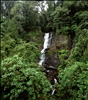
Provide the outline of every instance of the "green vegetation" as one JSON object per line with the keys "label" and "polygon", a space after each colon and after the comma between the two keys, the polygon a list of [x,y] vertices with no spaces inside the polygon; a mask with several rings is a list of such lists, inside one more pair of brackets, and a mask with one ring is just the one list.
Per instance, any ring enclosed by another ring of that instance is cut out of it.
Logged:
{"label": "green vegetation", "polygon": [[[53,1],[46,1],[46,2],[48,6],[47,10],[44,10],[44,7],[43,2],[45,1],[21,1],[23,2],[15,1],[2,1],[1,4],[1,58],[1,71],[0,75],[1,81],[1,94],[0,99],[3,100],[87,100],[88,98],[88,1],[85,1],[82,0],[78,1],[59,1],[56,3]],[[58,68],[58,73],[59,83],[55,84],[51,89],[51,84],[45,75],[45,74],[41,69],[38,64],[40,55],[40,51],[43,45],[43,32],[52,32],[52,30],[55,37],[56,35],[56,41],[58,41],[58,37],[62,34],[66,36],[66,37],[71,36],[72,46],[71,51],[66,48],[56,50],[54,49],[47,53],[52,56],[55,52],[57,55],[60,60],[61,65]],[[57,92],[52,96],[51,97],[51,92],[54,88],[54,86],[57,90]],[[39,5],[41,9],[41,12],[39,12],[38,7]]]}
{"label": "green vegetation", "polygon": [[1,85],[2,89],[1,87],[2,92],[1,90],[2,95],[1,99],[4,100],[10,99],[11,100],[20,100],[18,99],[25,100],[23,99],[32,100],[36,100],[40,98],[41,97],[48,98],[48,92],[51,90],[49,89],[51,85],[49,81],[46,78],[43,72],[41,72],[39,68],[36,68],[36,64],[32,62],[33,63],[28,63],[23,60],[23,58],[18,56],[19,55],[15,55],[11,57],[9,57],[3,60],[1,64],[2,64],[1,75],[2,76],[1,79]]}
{"label": "green vegetation", "polygon": [[66,68],[60,73],[58,77],[60,78],[60,84],[58,86],[58,98],[61,100],[75,100],[73,99],[79,100],[83,100],[81,99],[87,100],[88,96],[88,79],[87,81],[88,77],[88,62],[86,63],[79,62],[75,62],[73,65],[69,66],[67,67],[69,68]]}

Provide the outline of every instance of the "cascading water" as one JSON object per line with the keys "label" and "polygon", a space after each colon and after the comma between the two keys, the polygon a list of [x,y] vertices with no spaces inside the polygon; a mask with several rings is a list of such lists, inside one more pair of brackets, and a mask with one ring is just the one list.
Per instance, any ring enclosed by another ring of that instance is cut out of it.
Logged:
{"label": "cascading water", "polygon": [[46,49],[50,48],[50,45],[52,37],[52,33],[45,33],[44,38],[44,43],[42,51],[41,50],[41,55],[39,65],[42,66],[45,60],[45,53]]}
{"label": "cascading water", "polygon": [[[57,89],[53,89],[52,93],[50,94],[53,95],[54,95],[54,94],[56,90]],[[57,79],[55,78],[54,77],[54,82],[57,83]]]}
{"label": "cascading water", "polygon": [[[50,48],[52,36],[52,33],[45,33],[44,38],[44,42],[43,49],[41,51],[41,55],[40,59],[39,66],[42,66],[44,64],[45,60],[45,53],[48,48]],[[54,94],[56,90],[57,89],[53,89],[52,93],[50,94],[53,95],[54,95]],[[57,83],[57,79],[55,77],[54,79],[54,83]],[[46,70],[46,72],[51,72],[48,70]],[[51,86],[51,88],[52,88],[52,87]]]}

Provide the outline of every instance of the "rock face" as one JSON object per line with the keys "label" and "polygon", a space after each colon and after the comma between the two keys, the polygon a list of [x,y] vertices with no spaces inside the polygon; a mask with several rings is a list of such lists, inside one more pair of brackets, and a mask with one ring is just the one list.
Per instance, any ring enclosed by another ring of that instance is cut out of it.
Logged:
{"label": "rock face", "polygon": [[57,49],[61,50],[62,49],[66,49],[70,50],[72,46],[71,37],[70,35],[67,36],[62,34],[60,35],[59,36],[56,41],[56,45]]}
{"label": "rock face", "polygon": [[[52,39],[50,45],[51,43],[50,48],[47,49],[45,54],[46,56],[44,64],[44,66],[46,69],[46,75],[50,82],[53,84],[55,83],[54,80],[55,78],[58,82],[57,74],[58,76],[58,70],[57,70],[60,64],[61,64],[59,55],[59,51],[63,50],[66,51],[64,50],[69,50],[69,52],[72,47],[71,36],[70,35],[66,36],[62,34],[57,37],[56,37],[54,33],[52,35]],[[66,59],[68,59],[69,55],[65,55],[67,56],[63,59],[65,60]]]}
{"label": "rock face", "polygon": [[69,36],[62,35],[64,34],[59,35],[59,37],[57,37],[53,34],[55,33],[53,33],[51,44],[50,48],[48,49],[47,49],[46,53],[46,57],[44,66],[46,67],[50,67],[56,69],[57,69],[60,64],[60,61],[58,52],[61,50],[70,50],[72,46],[71,38],[69,34]]}

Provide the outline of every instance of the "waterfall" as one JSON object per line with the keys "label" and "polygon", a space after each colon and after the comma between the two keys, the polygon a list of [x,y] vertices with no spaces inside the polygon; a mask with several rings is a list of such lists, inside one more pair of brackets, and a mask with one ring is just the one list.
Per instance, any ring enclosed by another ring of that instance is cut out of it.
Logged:
{"label": "waterfall", "polygon": [[54,77],[54,82],[57,83],[57,79],[55,78]]}
{"label": "waterfall", "polygon": [[[44,37],[44,41],[43,48],[41,51],[41,55],[40,59],[39,66],[41,66],[45,63],[46,55],[45,57],[46,51],[46,50],[50,48],[52,36],[52,33],[45,33]],[[52,91],[51,95],[54,95],[56,91],[56,89],[55,87]],[[55,85],[57,83],[57,79],[55,78],[53,80]],[[46,72],[48,73],[52,72],[48,69],[48,71],[46,68]],[[52,86],[51,87],[52,89]]]}
{"label": "waterfall", "polygon": [[52,95],[54,95],[56,89],[54,89],[51,94]]}
{"label": "waterfall", "polygon": [[[52,93],[50,94],[53,95],[54,95],[54,94],[56,90],[57,89],[53,89]],[[57,83],[57,79],[55,77],[54,79],[55,85]]]}
{"label": "waterfall", "polygon": [[45,33],[44,38],[44,42],[43,49],[41,51],[41,55],[39,65],[42,66],[45,60],[45,53],[46,49],[50,48],[50,45],[52,37],[52,33]]}

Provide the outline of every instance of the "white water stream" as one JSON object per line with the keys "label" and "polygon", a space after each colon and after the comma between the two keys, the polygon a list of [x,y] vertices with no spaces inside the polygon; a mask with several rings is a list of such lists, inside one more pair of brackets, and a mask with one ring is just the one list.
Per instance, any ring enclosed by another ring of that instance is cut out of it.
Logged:
{"label": "white water stream", "polygon": [[[39,66],[42,66],[45,61],[45,53],[46,49],[50,48],[52,36],[52,33],[45,33],[44,38],[44,42],[43,49],[41,51],[41,55],[40,59]],[[56,90],[57,89],[53,89],[52,93],[50,94],[53,95],[54,95],[54,94]],[[55,78],[54,77],[54,82],[57,83],[57,79]],[[49,70],[48,71],[49,73]],[[52,87],[51,86],[51,88],[52,88]]]}
{"label": "white water stream", "polygon": [[45,33],[44,38],[44,43],[43,48],[41,52],[41,55],[39,65],[42,66],[45,60],[45,50],[51,47],[50,46],[50,45],[52,37],[52,33]]}
{"label": "white water stream", "polygon": [[56,90],[57,89],[54,89],[51,94],[51,95],[55,95],[54,94]]}
{"label": "white water stream", "polygon": [[[56,90],[57,89],[53,89],[52,93],[50,94],[53,95],[54,95],[54,94]],[[55,77],[54,79],[55,85],[57,83],[57,79]]]}

